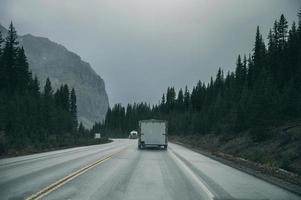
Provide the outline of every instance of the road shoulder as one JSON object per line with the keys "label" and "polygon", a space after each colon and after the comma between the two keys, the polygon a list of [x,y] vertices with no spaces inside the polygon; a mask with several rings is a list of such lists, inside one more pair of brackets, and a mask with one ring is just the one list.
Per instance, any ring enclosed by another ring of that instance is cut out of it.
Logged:
{"label": "road shoulder", "polygon": [[[295,175],[288,172],[275,172],[271,170],[267,170],[264,166],[254,162],[240,158],[234,157],[228,154],[225,154],[221,152],[211,152],[207,150],[203,149],[199,147],[195,147],[189,144],[179,142],[175,140],[173,141],[171,141],[171,142],[185,147],[195,152],[202,154],[206,156],[222,163],[229,166],[244,172],[259,178],[280,187],[299,195],[301,195],[301,187],[298,185],[287,181],[290,177]],[[281,174],[282,178],[275,176],[276,173]],[[288,176],[286,177],[282,177],[286,175]]]}

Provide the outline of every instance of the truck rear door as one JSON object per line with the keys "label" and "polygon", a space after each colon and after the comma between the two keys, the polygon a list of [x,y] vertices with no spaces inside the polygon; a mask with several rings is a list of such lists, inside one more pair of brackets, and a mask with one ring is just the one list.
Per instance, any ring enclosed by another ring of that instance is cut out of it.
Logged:
{"label": "truck rear door", "polygon": [[143,132],[143,138],[145,142],[145,144],[164,145],[166,141],[166,137],[165,133],[166,129],[166,124],[163,122],[147,122],[141,124],[141,129]]}

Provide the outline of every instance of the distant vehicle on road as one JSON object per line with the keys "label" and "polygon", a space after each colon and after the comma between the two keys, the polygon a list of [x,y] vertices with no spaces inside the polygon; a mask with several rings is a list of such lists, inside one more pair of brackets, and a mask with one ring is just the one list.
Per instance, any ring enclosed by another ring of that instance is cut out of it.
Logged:
{"label": "distant vehicle on road", "polygon": [[137,139],[138,137],[138,132],[136,131],[131,131],[129,135],[129,139]]}
{"label": "distant vehicle on road", "polygon": [[148,147],[162,147],[167,150],[168,142],[167,135],[168,129],[168,125],[167,121],[161,120],[151,119],[149,120],[143,120],[139,121],[138,142],[138,148],[141,149]]}

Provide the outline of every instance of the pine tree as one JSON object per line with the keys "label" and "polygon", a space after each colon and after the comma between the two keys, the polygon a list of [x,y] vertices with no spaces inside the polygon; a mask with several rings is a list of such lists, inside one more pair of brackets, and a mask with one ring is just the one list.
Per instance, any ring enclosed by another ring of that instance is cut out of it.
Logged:
{"label": "pine tree", "polygon": [[247,78],[247,83],[248,89],[251,89],[253,86],[253,80],[255,76],[254,73],[254,64],[251,56],[250,53],[248,59],[247,64],[248,62],[247,71],[247,75],[246,80]]}
{"label": "pine tree", "polygon": [[291,29],[289,32],[288,40],[287,44],[288,43],[287,47],[288,47],[288,68],[288,77],[291,77],[292,80],[297,72],[298,54],[298,37],[297,30],[295,22],[293,22]]}
{"label": "pine tree", "polygon": [[16,85],[16,89],[20,90],[18,91],[23,91],[28,89],[29,87],[31,76],[30,72],[29,72],[27,59],[25,55],[23,47],[22,47],[18,49],[18,53],[17,54],[15,67]]}
{"label": "pine tree", "polygon": [[215,85],[216,89],[220,89],[222,87],[223,79],[222,72],[221,68],[219,68],[216,76]]}
{"label": "pine tree", "polygon": [[236,96],[240,96],[242,90],[244,85],[246,74],[246,57],[244,57],[244,63],[242,63],[240,55],[239,55],[237,59],[236,65],[235,76],[235,82],[236,92]]}
{"label": "pine tree", "polygon": [[0,91],[4,88],[5,80],[5,76],[6,76],[4,67],[2,53],[3,55],[3,45],[4,39],[3,39],[1,31],[0,32]]}
{"label": "pine tree", "polygon": [[9,27],[8,34],[5,40],[3,55],[2,59],[3,63],[3,75],[4,73],[3,81],[3,85],[10,93],[14,93],[14,92],[16,88],[16,75],[15,77],[16,59],[18,50],[18,46],[19,42],[17,40],[17,34],[12,22],[11,23]]}
{"label": "pine tree", "polygon": [[74,88],[72,88],[70,96],[70,110],[72,121],[72,127],[73,131],[77,129],[78,122],[77,119],[77,109],[76,100],[76,96]]}
{"label": "pine tree", "polygon": [[83,122],[80,122],[78,130],[79,134],[83,136],[85,133],[85,129],[82,123]]}
{"label": "pine tree", "polygon": [[184,98],[184,102],[185,110],[188,111],[190,107],[190,94],[188,89],[186,85],[185,87]]}
{"label": "pine tree", "polygon": [[3,44],[4,40],[1,32],[0,30],[0,58],[1,58],[3,51]]}
{"label": "pine tree", "polygon": [[278,49],[279,47],[279,27],[278,29],[279,24],[277,20],[275,20],[273,27],[273,39],[275,43],[275,48]]}
{"label": "pine tree", "polygon": [[62,104],[63,108],[65,111],[69,111],[70,109],[69,110],[70,106],[70,98],[69,100],[70,95],[69,88],[67,84],[66,83],[63,87],[62,92]]}
{"label": "pine tree", "polygon": [[287,57],[287,51],[288,45],[287,47],[288,29],[288,23],[286,19],[283,14],[282,14],[279,20],[278,25],[278,53],[279,51],[278,58],[278,63],[279,65],[278,70],[279,68],[278,75],[278,80],[280,83],[280,88],[281,88],[285,87],[286,83],[289,78],[289,73],[287,68],[289,64]]}
{"label": "pine tree", "polygon": [[298,14],[297,13],[298,19],[298,26],[299,36],[301,34],[300,30],[301,32],[301,9],[300,7]]}
{"label": "pine tree", "polygon": [[165,96],[164,92],[161,99],[160,108],[161,112],[164,113],[166,112],[166,104],[165,106],[166,102]]}
{"label": "pine tree", "polygon": [[282,14],[279,20],[278,27],[277,25],[278,31],[277,30],[278,34],[278,40],[279,47],[282,51],[284,49],[286,45],[286,41],[288,36],[288,23],[286,19],[283,14]]}
{"label": "pine tree", "polygon": [[47,129],[47,134],[45,131],[45,134],[41,139],[45,141],[47,138],[49,133],[56,129],[53,119],[54,115],[53,110],[54,106],[53,99],[53,91],[49,77],[48,79],[47,77],[46,82],[44,87],[43,100],[43,109],[42,107],[43,114],[42,112],[43,118],[43,126],[46,131]]}
{"label": "pine tree", "polygon": [[243,78],[242,76],[244,83],[245,83],[247,75],[247,62],[248,64],[246,55],[244,55],[243,62],[243,66],[242,70]]}
{"label": "pine tree", "polygon": [[182,89],[180,89],[178,93],[178,94],[176,102],[176,106],[177,110],[182,111],[183,111],[184,107],[184,97]]}
{"label": "pine tree", "polygon": [[255,42],[253,57],[253,71],[251,72],[253,76],[253,81],[255,81],[257,76],[259,76],[259,74],[263,67],[265,67],[265,58],[266,52],[265,45],[263,41],[262,36],[260,33],[259,26],[257,26],[257,28]]}
{"label": "pine tree", "polygon": [[162,95],[161,103],[162,105],[165,104],[165,94]]}
{"label": "pine tree", "polygon": [[46,82],[44,88],[44,98],[51,98],[53,94],[53,91],[49,77],[48,79],[47,77]]}
{"label": "pine tree", "polygon": [[2,49],[2,44],[4,41],[4,40],[1,30],[0,33],[0,42],[1,46],[0,46]]}
{"label": "pine tree", "polygon": [[38,79],[36,75],[33,80],[32,78],[30,84],[30,90],[32,94],[36,97],[39,97],[40,95],[40,84]]}

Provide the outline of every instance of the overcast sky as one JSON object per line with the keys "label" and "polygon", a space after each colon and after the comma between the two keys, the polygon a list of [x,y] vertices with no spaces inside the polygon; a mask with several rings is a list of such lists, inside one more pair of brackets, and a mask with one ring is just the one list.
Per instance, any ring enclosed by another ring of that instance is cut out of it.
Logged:
{"label": "overcast sky", "polygon": [[296,14],[301,5],[301,0],[0,0],[0,23],[7,27],[12,19],[19,34],[30,33],[34,35],[47,37],[52,40],[65,46],[70,50],[81,56],[83,60],[87,61],[104,80],[111,105],[119,102],[123,103],[143,101],[153,103],[157,103],[168,86],[173,86],[177,89],[186,85],[190,88],[200,80],[207,82],[216,72],[219,66],[225,70],[234,70],[237,54],[249,54],[253,48],[256,26],[259,25],[264,36],[266,36],[274,21],[282,13],[286,16],[290,24],[297,19]]}

